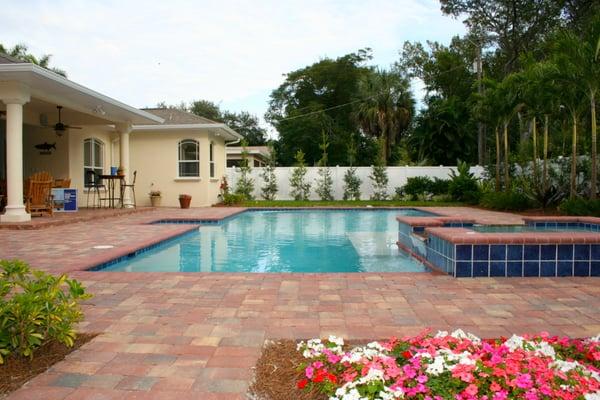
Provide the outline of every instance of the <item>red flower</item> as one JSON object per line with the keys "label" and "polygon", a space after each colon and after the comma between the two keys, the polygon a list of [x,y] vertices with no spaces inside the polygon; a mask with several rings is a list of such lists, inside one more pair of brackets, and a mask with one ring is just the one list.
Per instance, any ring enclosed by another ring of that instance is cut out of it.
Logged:
{"label": "red flower", "polygon": [[328,380],[333,383],[336,383],[337,381],[337,380],[336,376],[330,373],[328,373],[327,376]]}
{"label": "red flower", "polygon": [[307,384],[308,384],[308,380],[307,379],[303,379],[297,382],[297,388],[300,389],[304,389]]}
{"label": "red flower", "polygon": [[408,359],[412,357],[412,355],[410,351],[404,351],[402,354],[402,356],[406,359]]}

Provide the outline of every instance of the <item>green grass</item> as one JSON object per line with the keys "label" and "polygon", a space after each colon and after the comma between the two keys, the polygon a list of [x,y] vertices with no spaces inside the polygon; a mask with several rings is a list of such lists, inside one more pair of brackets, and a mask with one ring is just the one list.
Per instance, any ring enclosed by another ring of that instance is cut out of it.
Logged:
{"label": "green grass", "polygon": [[312,200],[306,201],[284,200],[267,201],[263,200],[256,200],[252,201],[246,201],[239,205],[246,207],[364,207],[368,206],[379,207],[416,207],[439,206],[461,206],[465,204],[456,202],[428,201],[398,201],[394,200],[384,201],[358,200],[360,201],[345,201],[341,200],[331,201],[326,201]]}

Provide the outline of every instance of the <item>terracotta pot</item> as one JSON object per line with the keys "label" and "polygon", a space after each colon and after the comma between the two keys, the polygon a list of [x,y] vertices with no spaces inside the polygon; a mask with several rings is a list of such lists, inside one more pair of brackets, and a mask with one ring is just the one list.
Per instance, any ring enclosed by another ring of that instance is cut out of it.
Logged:
{"label": "terracotta pot", "polygon": [[179,198],[180,207],[183,209],[189,209],[192,197],[193,196],[187,195],[180,195]]}
{"label": "terracotta pot", "polygon": [[160,207],[161,201],[161,196],[150,196],[151,203],[152,207]]}

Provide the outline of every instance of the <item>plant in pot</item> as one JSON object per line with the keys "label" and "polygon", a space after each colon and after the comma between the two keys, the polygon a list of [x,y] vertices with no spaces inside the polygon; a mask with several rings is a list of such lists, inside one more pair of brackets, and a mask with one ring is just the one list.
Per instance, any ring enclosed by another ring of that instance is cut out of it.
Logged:
{"label": "plant in pot", "polygon": [[119,166],[117,169],[117,176],[124,176],[125,174],[124,168],[123,166]]}
{"label": "plant in pot", "polygon": [[190,207],[192,196],[187,194],[180,194],[179,196],[179,200],[180,206],[182,209],[186,209]]}
{"label": "plant in pot", "polygon": [[160,207],[161,201],[161,195],[162,195],[160,190],[156,190],[154,189],[149,192],[150,199],[152,207]]}

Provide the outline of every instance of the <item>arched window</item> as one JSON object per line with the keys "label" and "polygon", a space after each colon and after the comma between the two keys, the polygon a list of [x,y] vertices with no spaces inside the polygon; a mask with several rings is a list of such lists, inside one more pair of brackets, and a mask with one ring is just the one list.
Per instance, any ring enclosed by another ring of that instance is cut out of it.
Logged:
{"label": "arched window", "polygon": [[86,185],[90,184],[93,178],[90,172],[91,171],[98,175],[103,174],[104,158],[104,143],[98,139],[94,138],[89,138],[84,140],[84,181]]}
{"label": "arched window", "polygon": [[179,177],[199,177],[199,145],[198,141],[191,139],[186,139],[179,142]]}

